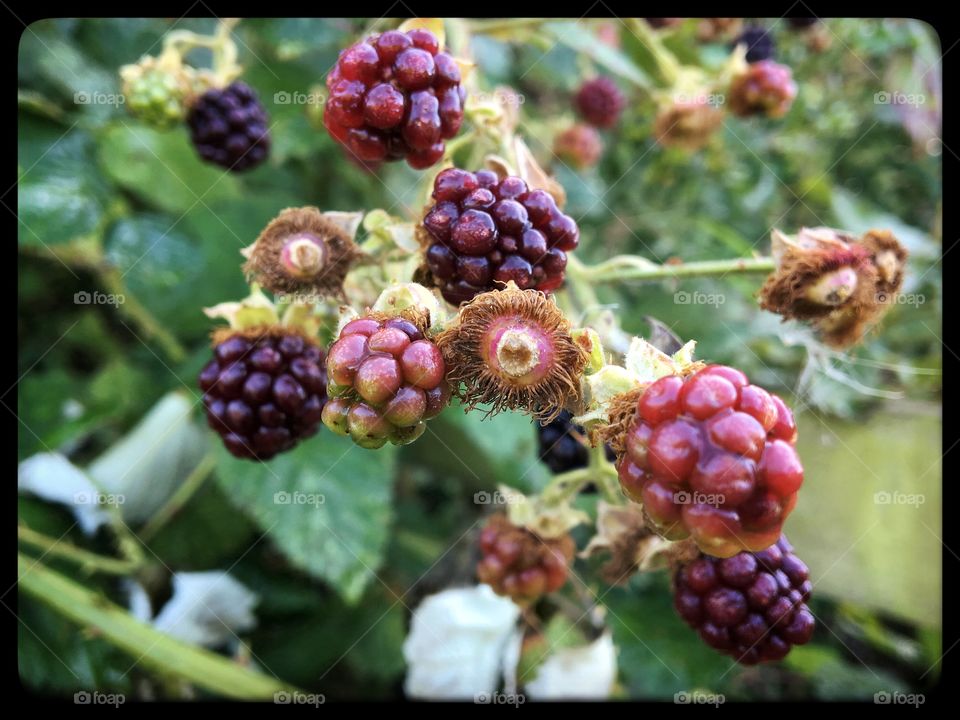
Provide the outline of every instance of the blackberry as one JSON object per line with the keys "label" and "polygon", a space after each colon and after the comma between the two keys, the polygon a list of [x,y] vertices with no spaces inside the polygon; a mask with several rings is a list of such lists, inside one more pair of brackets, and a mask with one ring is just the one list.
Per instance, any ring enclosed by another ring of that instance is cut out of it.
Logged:
{"label": "blackberry", "polygon": [[603,142],[597,130],[587,124],[576,124],[556,135],[554,139],[553,152],[564,162],[578,170],[582,170],[595,166],[601,158],[603,151]]}
{"label": "blackberry", "polygon": [[584,120],[597,128],[606,129],[612,128],[616,124],[625,105],[625,98],[613,80],[605,76],[599,76],[583,83],[574,97],[574,108]]}
{"label": "blackberry", "polygon": [[797,86],[793,80],[790,68],[770,60],[763,60],[751,64],[745,72],[735,77],[731,83],[729,100],[732,113],[742,117],[761,115],[773,118],[782,117],[790,108],[797,94]]}
{"label": "blackberry", "polygon": [[437,163],[444,155],[445,141],[454,137],[462,124],[466,90],[462,87],[459,66],[452,56],[442,51],[435,35],[426,29],[413,29],[406,32],[393,30],[372,36],[343,50],[335,66],[326,79],[329,95],[324,111],[324,124],[333,139],[348,149],[357,160],[371,167],[381,162],[404,159],[414,169],[424,169]]}
{"label": "blackberry", "polygon": [[654,528],[668,539],[676,540],[691,536],[702,551],[718,557],[729,557],[742,550],[760,551],[777,541],[784,521],[796,504],[797,492],[803,480],[803,469],[794,447],[797,431],[793,416],[781,399],[750,383],[742,372],[726,366],[709,366],[685,379],[675,375],[660,378],[647,387],[638,401],[636,418],[623,439],[624,454],[618,465],[621,486],[629,498],[641,503]]}
{"label": "blackberry", "polygon": [[330,347],[327,358],[328,390],[330,398],[323,411],[323,422],[331,430],[342,435],[349,435],[356,444],[371,449],[382,447],[388,440],[397,445],[411,443],[425,431],[424,421],[437,415],[449,403],[450,391],[445,379],[445,364],[440,351],[414,323],[401,317],[383,317],[371,314],[349,322],[342,329],[338,338]]}
{"label": "blackberry", "polygon": [[212,88],[201,95],[190,109],[186,119],[191,131],[191,138],[201,158],[235,172],[245,171],[259,165],[267,158],[270,146],[267,115],[254,90],[244,83],[237,81],[224,88]]}
{"label": "blackberry", "polygon": [[436,203],[427,210],[421,224],[426,247],[426,266],[445,299],[455,306],[479,294],[512,281],[521,289],[533,289],[549,292],[559,287],[563,282],[568,253],[579,245],[579,230],[575,220],[559,210],[553,197],[544,190],[530,190],[522,179],[510,176],[501,180],[491,170],[480,170],[474,173],[451,167],[437,174],[432,195]]}
{"label": "blackberry", "polygon": [[555,538],[545,538],[526,528],[514,525],[502,514],[494,514],[480,533],[480,547],[482,558],[478,565],[477,574],[479,580],[491,586],[497,594],[509,597],[520,603],[530,603],[543,595],[560,589],[567,581],[569,565],[573,558],[575,547],[573,540],[568,534]]}
{"label": "blackberry", "polygon": [[681,618],[698,632],[708,645],[746,665],[779,660],[787,655],[792,646],[806,644],[813,634],[815,620],[807,605],[812,589],[807,566],[793,554],[793,549],[784,535],[775,544],[758,553],[743,552],[723,560],[702,554],[691,562],[680,567],[674,575],[674,605]]}
{"label": "blackberry", "polygon": [[776,51],[774,37],[763,28],[756,26],[747,26],[733,43],[733,47],[741,44],[746,46],[746,60],[749,64],[774,58]]}
{"label": "blackberry", "polygon": [[284,327],[252,332],[233,332],[215,345],[213,358],[201,371],[198,380],[209,425],[220,434],[228,451],[238,458],[266,460],[295,446],[300,440],[316,433],[327,398],[323,349],[305,336]]}
{"label": "blackberry", "polygon": [[[538,426],[539,457],[549,468],[555,474],[586,467],[589,462],[589,452],[583,428],[572,423],[572,414],[564,409],[555,419],[543,426]],[[606,446],[607,459],[614,460],[615,456],[611,448]]]}
{"label": "blackberry", "polygon": [[129,112],[149,124],[161,129],[167,128],[182,120],[186,112],[185,102],[188,86],[182,77],[175,73],[153,68],[143,72],[125,84],[124,91]]}

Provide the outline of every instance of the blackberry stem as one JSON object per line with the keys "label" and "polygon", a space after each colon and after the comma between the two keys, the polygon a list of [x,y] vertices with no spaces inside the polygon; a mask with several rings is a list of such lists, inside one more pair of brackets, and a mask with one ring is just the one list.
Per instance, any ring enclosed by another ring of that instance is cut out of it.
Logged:
{"label": "blackberry stem", "polygon": [[24,544],[43,551],[43,555],[67,560],[76,564],[82,569],[114,575],[131,575],[138,569],[139,564],[130,560],[123,560],[102,555],[77,547],[71,543],[57,540],[44,534],[31,529],[23,525],[18,525],[18,540]]}
{"label": "blackberry stem", "polygon": [[649,281],[697,277],[724,276],[731,274],[767,274],[775,270],[775,261],[770,257],[742,258],[702,261],[675,264],[657,264],[634,255],[620,255],[593,266],[584,265],[572,255],[568,259],[568,276],[578,282],[593,284],[601,282],[612,282],[624,280],[642,280]]}

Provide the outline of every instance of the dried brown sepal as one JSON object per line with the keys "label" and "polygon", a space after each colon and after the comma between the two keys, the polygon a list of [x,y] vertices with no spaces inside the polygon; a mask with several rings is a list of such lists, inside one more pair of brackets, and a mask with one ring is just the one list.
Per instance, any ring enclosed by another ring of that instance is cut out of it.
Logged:
{"label": "dried brown sepal", "polygon": [[802,229],[794,239],[774,231],[774,256],[779,267],[766,280],[760,292],[761,308],[781,315],[785,319],[809,321],[823,342],[833,347],[844,348],[856,344],[886,310],[902,285],[908,252],[888,230],[870,230],[859,238],[844,232],[827,228]]}
{"label": "dried brown sepal", "polygon": [[659,144],[666,147],[676,146],[693,152],[705,146],[723,121],[724,115],[718,108],[704,102],[676,102],[660,111],[654,120],[653,131],[654,137]]}
{"label": "dried brown sepal", "polygon": [[602,443],[609,445],[615,451],[618,461],[622,458],[625,452],[624,439],[628,430],[632,425],[636,416],[638,403],[645,390],[645,386],[641,386],[616,396],[611,399],[608,412],[609,423],[601,425],[590,435],[593,446]]}
{"label": "dried brown sepal", "polygon": [[[778,269],[768,277],[760,291],[760,304],[763,309],[779,314],[786,319],[810,320],[829,316],[840,304],[844,304],[866,290],[869,294],[873,281],[868,250],[851,242],[853,238],[836,233],[832,234],[809,232],[803,229],[796,242],[783,240],[778,259]],[[852,271],[854,278],[846,297],[832,299],[825,294],[813,299],[811,290],[826,278],[832,277],[845,270]],[[869,282],[860,282],[862,277]]]}
{"label": "dried brown sepal", "polygon": [[871,262],[877,270],[877,292],[892,296],[900,291],[902,287],[908,254],[906,249],[889,230],[883,230],[871,229],[865,233],[859,242],[865,248],[869,251]]}
{"label": "dried brown sepal", "polygon": [[581,376],[588,360],[587,353],[571,337],[569,323],[555,303],[542,292],[518,289],[512,281],[506,288],[480,294],[460,308],[457,319],[435,339],[448,367],[447,378],[468,410],[482,404],[489,404],[488,416],[508,409],[528,412],[542,422],[550,422],[565,408],[577,414],[582,404]]}
{"label": "dried brown sepal", "polygon": [[339,224],[328,218],[315,207],[286,208],[267,225],[249,251],[248,259],[243,268],[248,278],[273,293],[294,295],[328,297],[344,299],[343,284],[346,274],[362,253],[349,235]]}
{"label": "dried brown sepal", "polygon": [[601,579],[612,585],[624,585],[636,571],[655,571],[668,566],[675,544],[662,538],[647,525],[641,508],[638,504],[612,505],[601,501],[598,505],[597,533],[579,555],[585,559],[604,552],[611,557],[600,568]]}

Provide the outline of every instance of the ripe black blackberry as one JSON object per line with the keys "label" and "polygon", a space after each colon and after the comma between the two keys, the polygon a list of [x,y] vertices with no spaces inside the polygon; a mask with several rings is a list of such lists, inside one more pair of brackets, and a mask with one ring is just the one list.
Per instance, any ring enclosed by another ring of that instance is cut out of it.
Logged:
{"label": "ripe black blackberry", "polygon": [[681,618],[698,632],[708,645],[746,665],[783,659],[794,645],[802,645],[809,641],[816,621],[806,605],[812,589],[807,566],[793,554],[793,549],[784,535],[777,543],[758,553],[743,552],[723,560],[703,554],[679,568],[674,577],[674,605]]}
{"label": "ripe black blackberry", "polygon": [[235,172],[245,171],[258,165],[267,158],[270,146],[267,115],[255,92],[247,84],[237,81],[223,88],[213,88],[201,95],[192,106],[187,117],[193,143],[199,154],[205,161],[213,163]]}
{"label": "ripe black blackberry", "polygon": [[[563,410],[557,418],[543,426],[538,426],[539,457],[549,468],[555,474],[586,467],[589,462],[589,451],[585,441],[584,429],[572,423],[572,413]],[[607,445],[606,450],[607,458],[612,461],[616,458],[611,448]]]}
{"label": "ripe black blackberry", "polygon": [[426,249],[425,260],[434,282],[449,303],[458,305],[483,292],[501,287],[511,280],[521,289],[534,289],[549,293],[563,284],[568,253],[579,245],[579,229],[574,219],[560,210],[552,196],[544,190],[530,190],[523,179],[511,176],[501,179],[487,168],[473,173],[456,168],[442,170],[436,177],[432,196],[436,204],[428,208],[422,222],[421,242]]}
{"label": "ripe black blackberry", "polygon": [[764,28],[756,26],[747,26],[733,43],[733,47],[742,44],[746,46],[746,60],[749,64],[774,58],[776,53],[775,42],[772,35],[767,32]]}
{"label": "ripe black blackberry", "polygon": [[269,328],[264,330],[234,332],[215,345],[213,358],[203,369],[198,377],[209,425],[220,434],[228,451],[238,458],[266,460],[293,447],[299,441],[316,433],[327,398],[326,388],[325,352],[307,337],[287,328]]}

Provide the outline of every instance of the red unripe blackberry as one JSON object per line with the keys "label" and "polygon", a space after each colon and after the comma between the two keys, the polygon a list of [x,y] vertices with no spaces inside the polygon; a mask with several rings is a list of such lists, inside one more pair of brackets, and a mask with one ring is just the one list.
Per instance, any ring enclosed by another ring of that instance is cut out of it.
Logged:
{"label": "red unripe blackberry", "polygon": [[287,328],[278,327],[264,330],[234,332],[215,344],[213,358],[201,371],[198,380],[209,425],[221,435],[228,451],[236,457],[259,460],[266,460],[293,447],[300,440],[316,433],[327,398],[326,389],[327,381],[324,352],[312,339]]}
{"label": "red unripe blackberry", "polygon": [[455,60],[440,48],[436,36],[426,29],[414,29],[406,32],[393,30],[372,36],[342,51],[339,60],[326,79],[329,95],[324,111],[324,123],[331,136],[359,161],[367,165],[405,159],[412,168],[424,169],[440,161],[445,149],[444,141],[456,136],[462,123],[466,91],[460,84],[460,70]]}
{"label": "red unripe blackberry", "polygon": [[676,540],[691,536],[703,552],[726,558],[742,550],[760,551],[777,541],[784,521],[795,505],[797,492],[803,480],[803,468],[794,447],[797,431],[793,415],[780,398],[750,384],[744,373],[726,366],[709,366],[687,378],[667,375],[648,386],[638,401],[636,416],[623,439],[624,452],[617,465],[622,487],[627,496],[643,505],[650,522],[665,537]]}
{"label": "red unripe blackberry", "polygon": [[794,645],[801,645],[810,641],[816,621],[806,605],[812,590],[808,567],[793,554],[793,549],[784,535],[775,544],[758,553],[742,552],[722,560],[703,554],[678,569],[674,577],[674,606],[681,618],[698,632],[708,645],[746,665],[782,659]]}
{"label": "red unripe blackberry", "polygon": [[555,136],[553,149],[554,153],[564,162],[579,170],[595,166],[601,158],[603,151],[603,143],[597,130],[587,124],[576,124]]}
{"label": "red unripe blackberry", "polygon": [[327,357],[328,392],[331,398],[323,412],[323,423],[340,435],[350,435],[354,442],[365,448],[379,448],[388,441],[398,445],[410,443],[425,431],[424,421],[438,414],[449,401],[450,391],[445,379],[445,364],[440,351],[415,324],[401,317],[386,317],[370,315],[350,321],[342,329],[338,338],[330,347]]}
{"label": "red unripe blackberry", "polygon": [[267,158],[270,146],[267,115],[255,92],[247,84],[237,81],[224,88],[215,88],[208,90],[193,103],[186,118],[191,134],[191,139],[201,158],[235,172],[245,171],[258,165]]}
{"label": "red unripe blackberry", "polygon": [[605,129],[611,128],[616,124],[625,105],[625,98],[613,80],[605,76],[599,76],[583,83],[574,97],[574,106],[579,115],[588,123],[598,128]]}
{"label": "red unripe blackberry", "polygon": [[481,170],[473,173],[452,167],[439,173],[435,179],[433,195],[435,204],[428,209],[422,221],[426,248],[426,266],[445,299],[454,305],[470,300],[477,294],[503,286],[512,279],[520,289],[533,289],[549,292],[559,287],[563,282],[568,253],[579,245],[579,229],[573,218],[562,213],[552,196],[544,190],[530,190],[522,179],[515,177],[498,178],[491,170]]}
{"label": "red unripe blackberry", "polygon": [[773,118],[782,117],[790,108],[797,94],[797,85],[793,80],[790,68],[770,60],[762,60],[749,65],[747,69],[732,81],[730,89],[730,105],[733,113],[742,117],[757,115],[762,115]]}
{"label": "red unripe blackberry", "polygon": [[548,593],[558,590],[566,583],[575,548],[572,538],[568,534],[557,538],[544,538],[529,529],[514,525],[501,513],[492,516],[481,532],[480,539],[481,560],[477,568],[478,579],[492,587],[497,594],[509,597],[519,603],[529,603]]}

